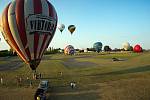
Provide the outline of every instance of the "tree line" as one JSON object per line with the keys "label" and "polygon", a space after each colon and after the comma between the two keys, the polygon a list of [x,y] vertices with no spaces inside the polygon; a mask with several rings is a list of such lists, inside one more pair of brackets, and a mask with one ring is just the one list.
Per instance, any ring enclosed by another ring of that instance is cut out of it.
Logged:
{"label": "tree line", "polygon": [[[58,48],[49,47],[47,50],[46,49],[44,53],[45,55],[52,54],[63,53],[64,51],[64,49]],[[0,53],[0,57],[13,56],[17,56],[17,54],[14,50],[10,49],[11,50],[1,50]],[[112,51],[115,52],[121,51],[125,51],[127,50],[116,48],[112,49],[108,46],[104,46],[103,50],[100,51],[110,52]],[[75,51],[80,53],[83,52],[95,52],[97,51],[93,48],[85,48],[87,49],[82,50],[84,49],[75,49]],[[126,51],[133,51],[133,47],[131,46],[129,50]],[[150,50],[144,50],[143,48],[143,51],[150,51]]]}

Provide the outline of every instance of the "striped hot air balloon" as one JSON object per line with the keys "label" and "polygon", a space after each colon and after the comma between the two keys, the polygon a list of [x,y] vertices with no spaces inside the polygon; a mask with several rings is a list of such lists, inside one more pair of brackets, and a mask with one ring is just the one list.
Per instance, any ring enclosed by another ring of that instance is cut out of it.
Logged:
{"label": "striped hot air balloon", "polygon": [[73,55],[75,52],[75,50],[73,46],[71,45],[69,45],[65,47],[64,51],[65,55]]}
{"label": "striped hot air balloon", "polygon": [[51,3],[46,0],[13,0],[12,2],[7,5],[2,14],[1,22],[2,32],[5,39],[12,49],[14,49],[17,53],[25,62],[29,64],[32,69],[32,70],[36,70],[36,69],[40,62],[43,54],[46,48],[47,48],[53,37],[57,26],[57,15],[55,9]]}

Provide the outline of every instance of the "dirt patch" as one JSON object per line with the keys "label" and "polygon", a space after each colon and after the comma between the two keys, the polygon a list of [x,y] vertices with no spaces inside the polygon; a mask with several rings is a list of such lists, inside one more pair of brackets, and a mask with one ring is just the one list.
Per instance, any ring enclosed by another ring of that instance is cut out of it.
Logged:
{"label": "dirt patch", "polygon": [[14,70],[21,67],[23,64],[23,60],[22,62],[19,58],[18,60],[18,57],[1,57],[0,60],[4,62],[5,63],[0,64],[0,71],[13,70]]}

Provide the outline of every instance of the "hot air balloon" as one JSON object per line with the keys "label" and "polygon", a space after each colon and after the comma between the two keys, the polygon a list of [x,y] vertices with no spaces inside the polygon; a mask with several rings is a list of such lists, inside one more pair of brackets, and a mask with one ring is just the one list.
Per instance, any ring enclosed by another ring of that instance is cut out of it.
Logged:
{"label": "hot air balloon", "polygon": [[65,55],[73,55],[75,52],[75,50],[73,46],[71,45],[69,45],[65,47],[64,51]]}
{"label": "hot air balloon", "polygon": [[102,47],[102,43],[101,42],[98,42],[94,43],[93,47],[96,51],[97,52],[99,53],[101,51]]}
{"label": "hot air balloon", "polygon": [[57,15],[55,9],[51,3],[47,0],[13,0],[12,2],[7,5],[2,14],[2,21],[1,23],[3,32],[2,32],[5,39],[12,49],[15,50],[22,60],[29,64],[32,70],[36,70],[41,60],[43,54],[46,48],[47,48],[53,37],[57,26]]}
{"label": "hot air balloon", "polygon": [[138,53],[141,52],[142,52],[142,47],[138,44],[134,46],[133,51]]}
{"label": "hot air balloon", "polygon": [[126,43],[123,43],[123,49],[127,51],[128,50],[130,49],[130,44],[128,42],[124,42]]}
{"label": "hot air balloon", "polygon": [[69,25],[68,27],[68,31],[69,30],[72,35],[73,33],[74,32],[76,28],[75,25]]}
{"label": "hot air balloon", "polygon": [[61,32],[65,29],[65,25],[63,24],[58,24],[58,28]]}

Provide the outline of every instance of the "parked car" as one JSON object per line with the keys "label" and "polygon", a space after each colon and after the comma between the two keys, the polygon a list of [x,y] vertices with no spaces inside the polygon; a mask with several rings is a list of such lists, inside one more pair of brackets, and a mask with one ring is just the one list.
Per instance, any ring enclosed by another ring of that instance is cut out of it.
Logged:
{"label": "parked car", "polygon": [[43,89],[46,93],[49,87],[49,81],[47,80],[42,80],[39,85],[38,88],[41,89]]}

